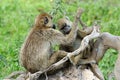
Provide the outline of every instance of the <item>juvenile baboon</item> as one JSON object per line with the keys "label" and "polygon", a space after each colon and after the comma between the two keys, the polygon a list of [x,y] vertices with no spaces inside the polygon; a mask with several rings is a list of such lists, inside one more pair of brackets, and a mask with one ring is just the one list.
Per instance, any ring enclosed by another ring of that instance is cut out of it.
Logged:
{"label": "juvenile baboon", "polygon": [[[67,19],[69,18],[62,18],[58,20],[58,27],[59,31],[61,31],[64,35],[68,35],[71,30],[72,26],[72,22],[69,20]],[[63,50],[69,52],[73,52],[75,50],[79,48],[82,38],[79,34],[78,36],[78,30],[77,32],[77,36],[74,42],[71,43],[66,45],[65,44],[61,45],[60,46],[60,50]],[[74,47],[73,48],[73,46],[74,46]]]}
{"label": "juvenile baboon", "polygon": [[[92,51],[93,43],[91,40],[90,45],[87,49],[86,47],[86,50],[79,54],[79,55],[75,57],[74,62],[75,65],[79,63],[80,62],[82,64],[87,64],[85,65],[84,66],[84,67],[88,66],[89,63],[90,65],[89,66],[92,71],[93,71],[96,76],[102,80],[104,80],[104,78],[102,74],[99,69],[97,64],[92,64],[91,65],[92,59],[87,61],[86,60],[87,59],[92,55]],[[89,29],[84,25],[82,21],[80,19],[80,24],[83,26],[85,26],[84,29],[83,31],[79,29],[78,28],[77,35],[77,36],[74,42],[71,43],[66,45],[60,45],[60,50],[65,50],[63,51],[71,52],[79,48],[80,45],[82,40],[86,35],[91,34],[89,33],[93,31],[91,30],[92,31],[89,30],[90,28]],[[61,18],[63,19],[58,20],[58,28],[64,35],[68,35],[72,27],[72,25],[71,27],[72,22],[70,22],[70,20],[66,18]],[[85,58],[85,62],[84,61]],[[86,30],[85,28],[86,27]],[[87,31],[84,31],[85,30]]]}
{"label": "juvenile baboon", "polygon": [[76,37],[76,35],[78,28],[77,26],[73,26],[71,31],[70,32],[67,36],[65,36],[59,31],[52,28],[53,26],[54,28],[54,24],[52,23],[52,19],[51,15],[50,15],[46,13],[41,13],[43,14],[38,15],[35,20],[35,23],[33,27],[29,33],[24,43],[23,44],[23,45],[20,52],[20,59],[21,63],[25,68],[26,69],[30,72],[33,73],[38,71],[42,71],[47,68],[52,64],[56,62],[58,58],[62,58],[67,55],[67,52],[63,51],[58,51],[54,52],[52,49],[52,46],[56,44],[68,44],[74,41]]}

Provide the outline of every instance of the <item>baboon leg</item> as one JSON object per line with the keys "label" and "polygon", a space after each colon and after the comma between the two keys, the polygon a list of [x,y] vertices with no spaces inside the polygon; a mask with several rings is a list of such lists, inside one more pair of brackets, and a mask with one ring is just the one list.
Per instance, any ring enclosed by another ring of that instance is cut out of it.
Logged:
{"label": "baboon leg", "polygon": [[58,61],[67,55],[68,52],[67,52],[60,50],[59,51],[55,51],[52,56],[51,56],[49,60],[50,62],[49,61],[50,65]]}
{"label": "baboon leg", "polygon": [[77,65],[79,61],[82,57],[84,55],[80,54],[76,56],[73,56],[69,57],[70,61],[73,65]]}
{"label": "baboon leg", "polygon": [[96,63],[96,61],[95,60],[90,58],[91,59],[87,58],[89,59],[82,59],[83,54],[83,53],[76,56],[71,56],[70,58],[70,62],[71,60],[72,64],[76,65],[83,64]]}
{"label": "baboon leg", "polygon": [[59,69],[63,67],[63,64],[60,65],[62,66],[58,66],[55,64],[53,64],[59,61],[59,59],[60,59],[66,56],[67,54],[67,52],[63,51],[57,51],[53,53],[53,56],[52,54],[49,60],[49,63],[47,64],[49,64],[47,69],[43,71],[39,71],[31,75],[30,74],[30,78],[31,80],[35,79],[38,80],[36,79],[40,78],[40,77],[43,73],[47,74],[45,73],[50,74],[52,74]]}

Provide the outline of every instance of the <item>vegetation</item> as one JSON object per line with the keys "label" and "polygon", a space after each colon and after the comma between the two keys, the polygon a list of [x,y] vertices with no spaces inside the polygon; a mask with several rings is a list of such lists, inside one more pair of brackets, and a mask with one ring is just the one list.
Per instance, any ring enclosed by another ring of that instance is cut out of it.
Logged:
{"label": "vegetation", "polygon": [[[64,15],[64,16],[68,16],[72,20],[77,9],[79,7],[83,8],[85,10],[82,16],[82,20],[88,25],[91,26],[94,21],[99,20],[102,27],[101,30],[103,32],[109,32],[115,35],[120,35],[120,4],[119,6],[120,1],[118,0],[0,0],[0,73],[0,79],[2,79],[9,74],[14,71],[19,70],[23,70],[25,69],[21,67],[19,61],[19,50],[27,34],[30,29],[34,24],[34,20],[37,14],[39,14],[40,13],[36,10],[39,9],[41,9],[54,15],[54,22],[57,22],[58,19]],[[111,49],[112,50],[108,50],[105,55],[103,60],[99,63],[100,68],[102,71],[106,79],[107,80],[107,75],[111,72],[113,71],[115,60],[116,62],[117,53],[115,50]]]}

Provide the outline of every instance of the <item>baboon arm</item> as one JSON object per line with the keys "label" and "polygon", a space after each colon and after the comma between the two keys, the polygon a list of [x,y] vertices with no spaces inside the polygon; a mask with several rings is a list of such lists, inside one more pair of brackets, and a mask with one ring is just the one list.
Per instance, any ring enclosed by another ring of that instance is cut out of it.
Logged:
{"label": "baboon arm", "polygon": [[90,34],[93,30],[93,27],[85,27],[87,28],[83,29],[86,34]]}
{"label": "baboon arm", "polygon": [[82,57],[82,54],[79,54],[79,55],[75,57],[76,56],[72,56],[69,58],[71,63],[74,65],[77,65],[79,61]]}
{"label": "baboon arm", "polygon": [[89,27],[84,23],[83,22],[81,19],[80,17],[79,22],[83,28]]}
{"label": "baboon arm", "polygon": [[81,31],[79,28],[78,32],[78,36],[79,34],[82,38],[91,33],[93,29],[93,27],[89,27],[81,20],[81,16],[80,14],[79,22],[82,27]]}
{"label": "baboon arm", "polygon": [[83,55],[83,53],[78,54],[80,55],[73,57],[75,56],[71,56],[70,60],[73,65],[79,65],[92,63],[96,63],[96,61],[92,59],[91,60],[87,59],[82,59]]}
{"label": "baboon arm", "polygon": [[86,35],[87,37],[87,34],[84,30],[78,29],[77,34],[79,37],[84,38]]}
{"label": "baboon arm", "polygon": [[52,56],[50,57],[49,61],[50,65],[58,61],[57,59],[61,59],[66,56],[68,52],[67,52],[60,50],[55,52],[54,52]]}
{"label": "baboon arm", "polygon": [[[73,31],[68,35],[67,36],[63,35],[60,31],[56,30],[50,30],[52,31],[52,35],[50,35],[54,37],[50,37],[50,42],[54,44],[59,44],[66,45],[73,42],[75,40],[77,32],[77,28],[76,31]],[[52,42],[53,41],[55,42]]]}
{"label": "baboon arm", "polygon": [[87,27],[83,29],[78,29],[77,34],[79,37],[83,38],[91,33],[93,29],[93,27]]}
{"label": "baboon arm", "polygon": [[[84,28],[89,27],[81,20],[81,15],[80,16],[79,22],[81,26]],[[84,12],[84,10],[81,11]],[[82,14],[82,13],[81,14]]]}
{"label": "baboon arm", "polygon": [[79,9],[78,8],[77,13],[75,17],[74,21],[72,25],[72,29],[69,34],[65,36],[61,33],[57,31],[56,32],[56,33],[52,35],[56,37],[55,38],[57,42],[58,43],[64,45],[66,45],[74,41],[76,37],[78,28],[78,23],[80,16],[80,14],[83,12],[81,11],[83,10]]}
{"label": "baboon arm", "polygon": [[[67,35],[66,34],[66,39],[68,43],[65,43],[66,44],[70,43],[74,41],[76,37],[78,29],[78,24],[80,16],[82,13],[82,9],[78,9],[77,12],[76,16],[75,17],[74,21],[72,25],[72,29],[70,33]],[[71,39],[72,39],[72,40],[71,41]],[[63,44],[64,44],[64,43],[63,43]]]}

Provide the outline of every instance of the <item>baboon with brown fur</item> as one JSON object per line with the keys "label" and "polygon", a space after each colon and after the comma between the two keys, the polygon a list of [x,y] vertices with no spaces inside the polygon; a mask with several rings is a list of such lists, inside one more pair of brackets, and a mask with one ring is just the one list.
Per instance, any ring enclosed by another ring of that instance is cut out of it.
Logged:
{"label": "baboon with brown fur", "polygon": [[51,15],[50,15],[46,13],[41,13],[43,14],[38,15],[36,19],[35,18],[35,23],[33,27],[29,33],[29,34],[26,39],[25,42],[24,42],[20,52],[20,59],[21,63],[25,68],[26,69],[30,72],[33,73],[38,71],[42,71],[47,68],[52,64],[56,62],[58,58],[62,58],[67,55],[67,52],[63,51],[59,51],[53,52],[52,47],[53,45],[58,44],[68,44],[74,41],[76,37],[76,35],[78,28],[77,26],[74,26],[71,31],[67,36],[65,36],[59,31],[52,28],[53,26],[54,28],[53,22],[52,24],[52,19]]}
{"label": "baboon with brown fur", "polygon": [[[100,70],[99,69],[97,64],[92,64],[91,62],[95,60],[90,59],[92,60],[88,60],[92,53],[92,49],[94,44],[93,45],[93,41],[91,41],[89,46],[90,47],[86,48],[86,50],[81,53],[77,56],[76,55],[75,59],[70,58],[75,61],[74,62],[73,64],[75,64],[75,65],[80,63],[81,64],[86,64],[82,67],[86,67],[89,66],[89,67],[93,72],[96,76],[102,80],[104,80],[104,78]],[[82,40],[85,36],[90,34],[91,31],[92,33],[92,27],[90,32],[90,28],[86,27],[87,28],[83,30],[83,31],[79,29],[78,28],[77,35],[77,36],[74,42],[71,43],[66,45],[60,45],[60,50],[65,50],[63,51],[71,52],[79,48],[80,45]],[[58,22],[58,28],[64,35],[68,35],[72,27],[71,24],[73,23],[71,22],[70,21],[68,18],[61,18],[63,19],[59,19]],[[81,20],[80,19],[80,24],[83,26],[85,26]]]}

